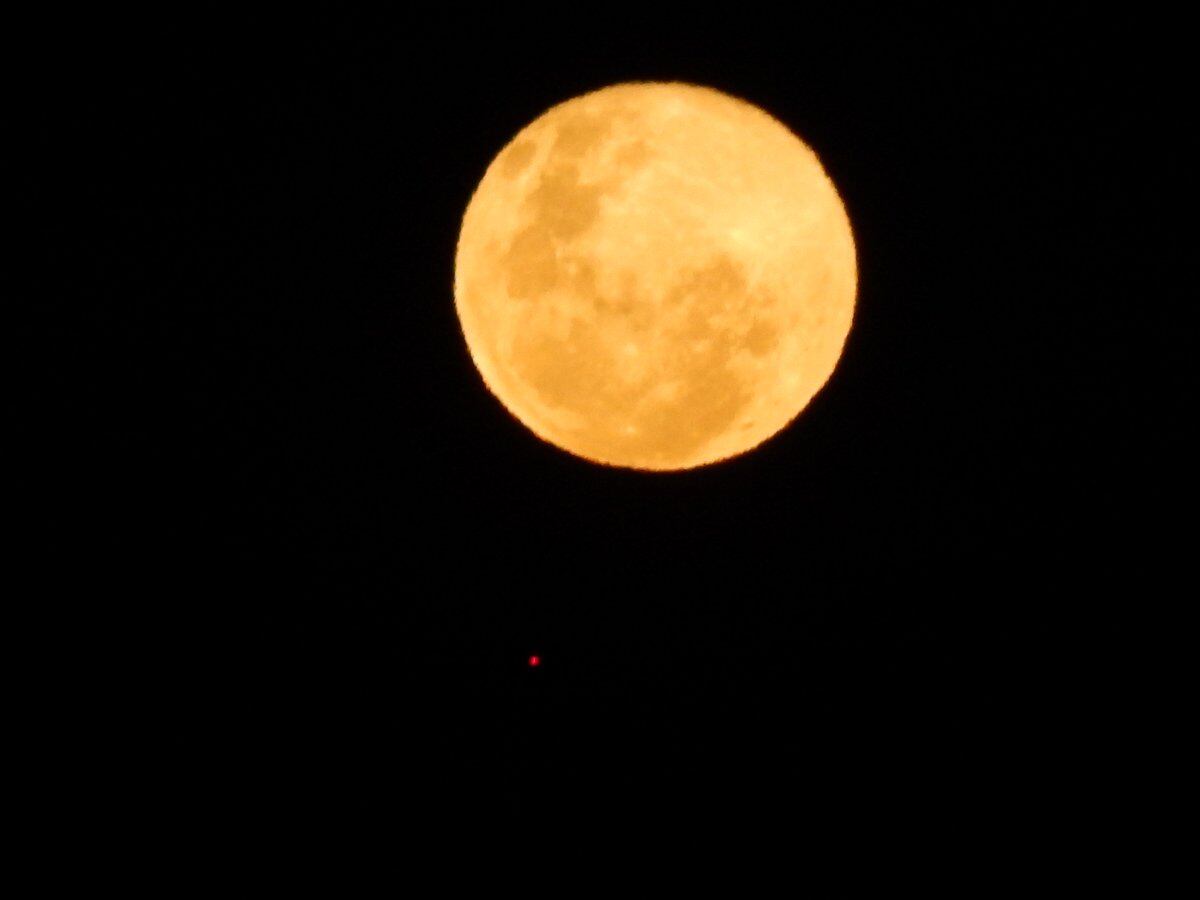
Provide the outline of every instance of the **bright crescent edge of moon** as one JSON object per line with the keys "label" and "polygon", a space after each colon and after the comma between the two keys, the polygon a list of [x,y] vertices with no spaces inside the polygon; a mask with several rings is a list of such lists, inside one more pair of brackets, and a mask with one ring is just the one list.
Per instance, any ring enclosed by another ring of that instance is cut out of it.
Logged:
{"label": "bright crescent edge of moon", "polygon": [[469,353],[488,388],[519,421],[545,441],[592,462],[657,472],[695,468],[748,452],[789,425],[824,385],[838,362],[853,319],[858,280],[853,231],[839,195],[814,152],[783,124],[747,102],[709,88],[674,82],[639,82],[610,86],[554,106],[519,132],[491,163],[465,211],[455,259],[454,301]]}

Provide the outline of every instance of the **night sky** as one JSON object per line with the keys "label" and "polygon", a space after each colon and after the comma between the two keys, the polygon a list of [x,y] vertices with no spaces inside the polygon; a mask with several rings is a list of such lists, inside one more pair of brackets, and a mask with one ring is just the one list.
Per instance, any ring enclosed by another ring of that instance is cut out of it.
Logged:
{"label": "night sky", "polygon": [[[607,10],[534,20],[465,11],[380,18],[95,22],[102,39],[54,76],[78,103],[62,114],[82,218],[59,223],[85,239],[72,264],[91,285],[91,300],[72,323],[103,359],[74,389],[88,433],[80,527],[102,561],[96,576],[136,606],[129,662],[159,815],[201,822],[462,820],[784,811],[803,824],[832,816],[964,815],[1107,809],[1120,785],[1112,767],[1131,707],[1136,610],[1155,594],[1153,473],[1168,438],[1146,398],[1173,329],[1161,273],[1183,244],[1158,224],[1172,200],[1164,185],[1176,50],[1159,29],[1063,5],[1057,13],[843,14],[743,22],[732,8],[687,22]],[[519,129],[556,102],[623,80],[684,80],[720,89],[767,109],[814,147],[841,193],[856,234],[860,280],[855,322],[837,372],[796,423],[749,455],[689,473],[649,474],[594,466],[537,440],[488,393],[469,358],[453,309],[453,256],[462,212],[491,158]]]}

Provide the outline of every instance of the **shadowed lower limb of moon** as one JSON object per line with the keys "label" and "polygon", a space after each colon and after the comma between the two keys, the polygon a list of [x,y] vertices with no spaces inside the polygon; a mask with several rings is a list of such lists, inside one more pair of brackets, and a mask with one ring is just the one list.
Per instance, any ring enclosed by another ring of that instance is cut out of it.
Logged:
{"label": "shadowed lower limb of moon", "polygon": [[709,90],[682,85],[620,85],[557,106],[527,128],[495,159],[467,209],[456,262],[456,301],[469,349],[490,388],[521,421],[549,442],[594,461],[646,469],[689,468],[745,451],[778,431],[798,413],[831,373],[851,322],[855,284],[853,242],[841,203],[812,152],[777,122],[752,106]]}

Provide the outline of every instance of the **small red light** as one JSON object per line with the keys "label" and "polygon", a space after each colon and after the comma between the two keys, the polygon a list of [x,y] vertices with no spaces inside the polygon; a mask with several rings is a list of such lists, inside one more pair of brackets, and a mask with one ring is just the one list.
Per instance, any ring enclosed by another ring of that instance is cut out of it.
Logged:
{"label": "small red light", "polygon": [[531,667],[538,667],[541,663],[541,659],[538,655],[533,655],[528,658],[528,665]]}

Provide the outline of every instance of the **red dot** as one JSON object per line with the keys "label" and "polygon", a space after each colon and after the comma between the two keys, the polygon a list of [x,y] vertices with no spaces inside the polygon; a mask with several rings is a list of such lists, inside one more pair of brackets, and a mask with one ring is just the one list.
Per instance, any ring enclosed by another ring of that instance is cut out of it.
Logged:
{"label": "red dot", "polygon": [[531,655],[528,659],[528,665],[531,667],[538,667],[541,663],[541,658],[536,655]]}

